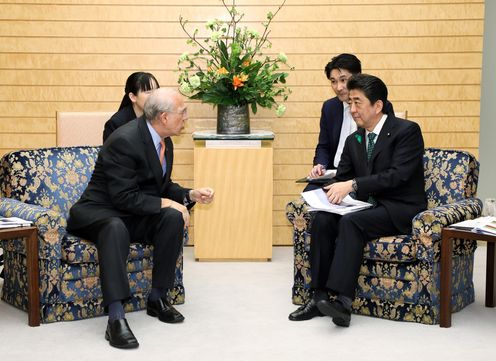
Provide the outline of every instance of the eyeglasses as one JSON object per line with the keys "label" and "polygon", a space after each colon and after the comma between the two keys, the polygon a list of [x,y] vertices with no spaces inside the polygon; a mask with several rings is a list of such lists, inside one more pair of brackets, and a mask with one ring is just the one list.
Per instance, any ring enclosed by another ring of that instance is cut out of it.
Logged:
{"label": "eyeglasses", "polygon": [[170,111],[167,113],[180,114],[183,116],[183,117],[187,115],[188,113],[188,112],[187,108],[182,109],[184,110],[177,112],[179,111]]}

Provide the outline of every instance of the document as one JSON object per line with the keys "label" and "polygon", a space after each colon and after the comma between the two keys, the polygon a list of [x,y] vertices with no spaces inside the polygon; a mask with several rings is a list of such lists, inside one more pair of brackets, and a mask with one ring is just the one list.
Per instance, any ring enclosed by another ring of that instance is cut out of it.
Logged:
{"label": "document", "polygon": [[450,227],[465,230],[485,233],[492,234],[496,235],[496,217],[492,216],[487,216],[485,217],[480,217],[475,219],[463,221],[448,226]]}
{"label": "document", "polygon": [[326,170],[326,172],[321,176],[313,178],[309,177],[308,176],[300,179],[296,180],[296,183],[306,183],[323,184],[328,183],[336,174],[337,170],[335,169],[329,169],[331,170]]}
{"label": "document", "polygon": [[20,218],[14,217],[0,217],[0,228],[7,228],[24,227],[28,227],[32,225],[32,222]]}
{"label": "document", "polygon": [[340,204],[334,204],[330,203],[328,199],[324,190],[319,188],[314,190],[301,193],[301,194],[305,200],[310,206],[308,209],[310,211],[323,211],[343,215],[365,209],[372,207],[373,206],[369,203],[353,199],[348,194]]}

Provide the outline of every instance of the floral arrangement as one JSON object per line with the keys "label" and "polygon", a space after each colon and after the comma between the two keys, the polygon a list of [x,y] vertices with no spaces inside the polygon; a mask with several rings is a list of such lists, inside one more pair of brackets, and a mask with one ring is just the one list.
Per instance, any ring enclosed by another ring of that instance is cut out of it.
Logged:
{"label": "floral arrangement", "polygon": [[229,13],[230,21],[224,21],[217,19],[209,21],[205,26],[211,35],[204,38],[198,38],[199,30],[195,29],[191,34],[187,29],[187,21],[181,16],[179,20],[182,28],[188,37],[187,43],[198,49],[194,53],[183,53],[178,62],[180,74],[178,81],[180,85],[180,92],[192,99],[198,99],[205,103],[210,103],[216,105],[250,105],[253,113],[257,113],[257,106],[271,109],[275,106],[278,117],[285,113],[286,107],[281,103],[286,101],[291,91],[285,84],[289,73],[279,70],[283,66],[293,71],[287,64],[287,57],[283,52],[274,57],[263,55],[264,51],[271,48],[271,43],[268,39],[270,24],[274,18],[283,6],[286,0],[280,5],[275,13],[269,12],[263,25],[263,33],[243,27],[240,23],[244,15],[238,11],[234,0],[229,6],[222,0],[223,5]]}

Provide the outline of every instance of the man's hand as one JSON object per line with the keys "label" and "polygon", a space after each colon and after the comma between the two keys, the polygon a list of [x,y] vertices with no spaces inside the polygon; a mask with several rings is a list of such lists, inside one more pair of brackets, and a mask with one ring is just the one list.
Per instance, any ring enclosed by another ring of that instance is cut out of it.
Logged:
{"label": "man's hand", "polygon": [[184,223],[184,227],[185,229],[189,226],[190,216],[188,209],[183,205],[170,199],[164,198],[162,198],[161,203],[161,207],[164,208],[173,208],[177,210],[182,213]]}
{"label": "man's hand", "polygon": [[311,178],[315,178],[324,175],[326,169],[323,165],[319,164],[318,164],[314,166],[310,172],[308,177]]}
{"label": "man's hand", "polygon": [[189,196],[192,201],[203,204],[208,204],[212,202],[214,197],[214,191],[213,189],[208,187],[203,187],[205,188],[202,188],[190,190]]}
{"label": "man's hand", "polygon": [[335,204],[340,204],[343,199],[352,191],[352,180],[348,180],[350,181],[339,182],[323,187],[327,191],[326,195],[330,203]]}

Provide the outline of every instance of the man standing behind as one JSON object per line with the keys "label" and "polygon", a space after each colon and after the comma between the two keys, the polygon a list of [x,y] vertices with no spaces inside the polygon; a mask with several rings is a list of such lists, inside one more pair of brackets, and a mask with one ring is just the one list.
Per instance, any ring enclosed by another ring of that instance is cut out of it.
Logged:
{"label": "man standing behind", "polygon": [[152,91],[145,104],[143,116],[117,129],[107,140],[100,151],[91,180],[78,202],[71,209],[67,227],[71,233],[92,241],[97,245],[104,305],[108,307],[109,319],[105,336],[111,346],[122,348],[135,348],[139,345],[126,320],[122,303],[131,296],[126,269],[130,242],[145,242],[154,245],[153,256],[152,289],[147,304],[147,314],[167,323],[181,322],[184,318],[166,299],[166,290],[173,287],[176,261],[181,249],[184,230],[189,224],[188,207],[194,206],[194,202],[209,203],[213,200],[214,192],[211,188],[186,189],[170,180],[173,163],[173,143],[169,137],[180,133],[187,118],[187,111],[183,97],[175,90],[163,88]]}
{"label": "man standing behind", "polygon": [[[325,101],[321,111],[319,140],[315,150],[315,154],[313,162],[314,165],[309,174],[310,179],[323,175],[327,169],[336,169],[339,163],[343,149],[346,137],[357,129],[355,122],[353,121],[348,103],[349,99],[349,93],[347,87],[348,79],[355,74],[361,73],[361,62],[355,55],[343,53],[332,58],[330,62],[326,65],[324,71],[336,96]],[[304,191],[315,189],[320,185],[308,184]]]}
{"label": "man standing behind", "polygon": [[[347,138],[336,175],[332,183],[324,188],[331,203],[338,204],[352,191],[356,193],[356,198],[373,204],[372,208],[342,216],[324,212],[317,212],[311,226],[310,256],[313,296],[310,302],[290,314],[289,319],[296,321],[307,320],[317,316],[329,315],[336,326],[349,327],[351,316],[351,304],[354,297],[365,245],[370,240],[383,236],[411,233],[411,219],[418,213],[426,209],[426,198],[424,188],[423,162],[424,144],[420,128],[416,123],[395,117],[392,112],[385,113],[384,106],[387,102],[387,89],[383,81],[373,75],[359,74],[352,77],[348,82],[351,113],[359,129]],[[330,302],[327,296],[328,291],[336,295],[336,301]]]}

